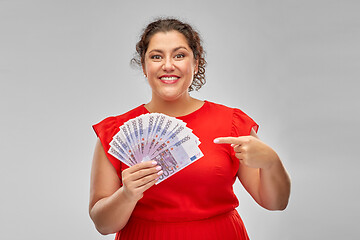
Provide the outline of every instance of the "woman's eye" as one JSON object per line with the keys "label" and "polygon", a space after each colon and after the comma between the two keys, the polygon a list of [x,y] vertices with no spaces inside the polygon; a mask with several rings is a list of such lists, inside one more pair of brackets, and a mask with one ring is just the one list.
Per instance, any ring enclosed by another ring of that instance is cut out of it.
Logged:
{"label": "woman's eye", "polygon": [[151,56],[151,59],[153,59],[157,60],[161,59],[161,56],[159,55],[155,55]]}
{"label": "woman's eye", "polygon": [[178,54],[174,57],[177,58],[184,58],[186,56],[183,54]]}

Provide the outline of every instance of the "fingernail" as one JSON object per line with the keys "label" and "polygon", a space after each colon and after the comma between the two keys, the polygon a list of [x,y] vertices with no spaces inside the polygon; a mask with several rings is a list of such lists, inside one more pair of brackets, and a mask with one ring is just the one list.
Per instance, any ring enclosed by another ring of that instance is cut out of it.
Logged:
{"label": "fingernail", "polygon": [[214,139],[213,142],[215,143],[219,143],[219,140],[218,139]]}
{"label": "fingernail", "polygon": [[161,168],[161,166],[157,166],[156,169],[156,170],[160,170]]}
{"label": "fingernail", "polygon": [[161,175],[163,174],[163,173],[162,169],[161,171],[160,171],[156,174]]}
{"label": "fingernail", "polygon": [[152,161],[153,166],[154,165],[157,165],[157,162],[156,161]]}

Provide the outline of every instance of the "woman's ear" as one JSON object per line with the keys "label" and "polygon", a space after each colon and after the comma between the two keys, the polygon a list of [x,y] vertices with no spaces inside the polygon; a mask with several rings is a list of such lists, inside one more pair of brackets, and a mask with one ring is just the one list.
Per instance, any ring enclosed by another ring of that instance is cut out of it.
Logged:
{"label": "woman's ear", "polygon": [[145,77],[146,79],[147,77],[147,75],[146,70],[143,64],[142,63],[142,67],[143,73]]}
{"label": "woman's ear", "polygon": [[199,62],[199,60],[195,60],[195,63],[194,74],[197,74],[198,70]]}

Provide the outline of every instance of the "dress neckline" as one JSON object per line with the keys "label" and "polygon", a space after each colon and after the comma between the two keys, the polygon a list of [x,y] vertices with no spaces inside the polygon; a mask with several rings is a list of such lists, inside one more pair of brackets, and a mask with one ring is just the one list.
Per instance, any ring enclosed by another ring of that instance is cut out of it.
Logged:
{"label": "dress neckline", "polygon": [[[204,102],[201,107],[188,114],[180,116],[175,117],[175,118],[182,119],[182,120],[187,119],[187,118],[192,117],[200,112],[207,106],[209,102],[206,100],[204,100]],[[145,108],[145,104],[143,104],[141,105],[143,109],[146,113],[150,113],[146,107]]]}

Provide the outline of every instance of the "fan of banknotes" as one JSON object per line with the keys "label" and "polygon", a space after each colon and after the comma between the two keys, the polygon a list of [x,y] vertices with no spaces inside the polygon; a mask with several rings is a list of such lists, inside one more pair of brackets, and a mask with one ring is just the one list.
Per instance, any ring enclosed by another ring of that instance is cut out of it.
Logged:
{"label": "fan of banknotes", "polygon": [[147,113],[127,121],[121,126],[119,132],[115,135],[110,143],[110,148],[108,152],[113,156],[128,166],[132,166],[140,162],[154,160],[162,167],[163,172],[156,184],[157,184],[173,175],[203,156],[203,154],[199,148],[200,141],[198,137],[192,133],[191,129],[186,127],[186,123],[176,118],[159,113]]}

